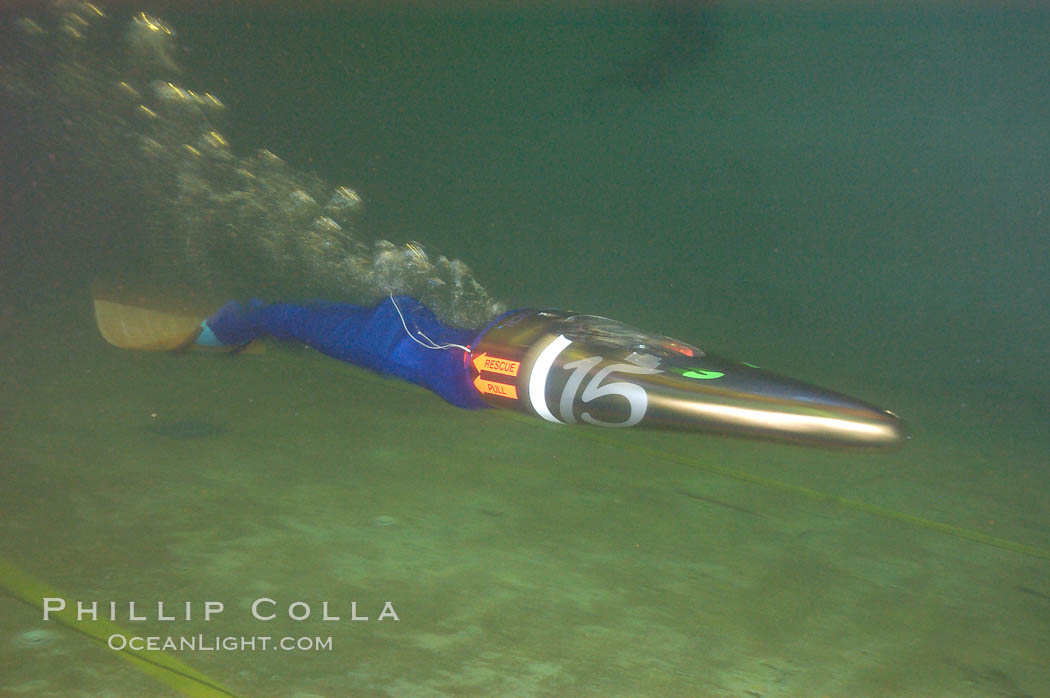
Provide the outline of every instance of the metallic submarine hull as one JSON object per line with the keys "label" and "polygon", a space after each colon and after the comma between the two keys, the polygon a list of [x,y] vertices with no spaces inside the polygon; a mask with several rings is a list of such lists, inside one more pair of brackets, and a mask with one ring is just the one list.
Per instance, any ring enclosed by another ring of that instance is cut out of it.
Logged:
{"label": "metallic submarine hull", "polygon": [[881,449],[899,446],[907,436],[902,420],[891,412],[853,398],[746,364],[707,354],[693,345],[636,329],[607,318],[549,310],[527,310],[508,313],[484,331],[474,343],[469,356],[474,384],[488,405],[519,410],[556,423],[619,427],[636,426],[698,431],[823,446]]}

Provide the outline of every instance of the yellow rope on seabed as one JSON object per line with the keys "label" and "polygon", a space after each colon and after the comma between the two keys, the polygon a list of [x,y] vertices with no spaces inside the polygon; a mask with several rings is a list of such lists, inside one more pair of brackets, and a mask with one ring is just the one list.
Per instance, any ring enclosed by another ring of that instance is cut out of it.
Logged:
{"label": "yellow rope on seabed", "polygon": [[[164,652],[137,650],[126,647],[120,650],[110,649],[140,670],[185,695],[195,698],[228,698],[238,696],[206,675]],[[44,598],[68,598],[64,594],[40,581],[5,559],[0,558],[0,587],[18,599],[41,611]],[[49,616],[66,626],[109,647],[108,638],[114,634],[127,635],[131,634],[116,624],[106,620],[80,621],[71,607],[60,611],[50,611]]]}

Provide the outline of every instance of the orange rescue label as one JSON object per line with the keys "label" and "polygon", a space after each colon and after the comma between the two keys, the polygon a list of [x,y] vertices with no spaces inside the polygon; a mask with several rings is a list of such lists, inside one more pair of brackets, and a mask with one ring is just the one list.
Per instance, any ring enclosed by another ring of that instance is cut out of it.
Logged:
{"label": "orange rescue label", "polygon": [[510,376],[517,376],[520,368],[520,362],[504,358],[494,356],[490,356],[483,352],[483,353],[473,358],[473,363],[476,369],[480,372],[485,371]]}

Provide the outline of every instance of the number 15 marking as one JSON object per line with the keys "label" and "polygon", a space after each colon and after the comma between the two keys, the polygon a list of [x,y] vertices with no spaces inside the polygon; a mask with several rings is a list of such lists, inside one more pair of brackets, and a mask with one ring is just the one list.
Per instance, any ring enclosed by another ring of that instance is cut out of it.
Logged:
{"label": "number 15 marking", "polygon": [[[559,409],[562,419],[555,417],[546,403],[545,389],[548,376],[555,359],[573,342],[560,334],[542,350],[536,361],[529,379],[528,392],[533,409],[545,420],[557,423],[576,423],[572,409],[579,387],[590,370],[604,359],[600,356],[594,356],[567,363],[563,368],[574,371],[565,384],[559,403]],[[584,422],[594,425],[612,427],[629,427],[638,424],[645,415],[648,404],[647,395],[643,387],[623,381],[601,384],[611,373],[653,374],[661,371],[632,364],[620,363],[606,366],[595,373],[583,389],[580,399],[585,404],[603,396],[616,395],[626,399],[630,408],[628,418],[622,422],[608,422],[594,418],[587,412],[581,412],[580,417]]]}

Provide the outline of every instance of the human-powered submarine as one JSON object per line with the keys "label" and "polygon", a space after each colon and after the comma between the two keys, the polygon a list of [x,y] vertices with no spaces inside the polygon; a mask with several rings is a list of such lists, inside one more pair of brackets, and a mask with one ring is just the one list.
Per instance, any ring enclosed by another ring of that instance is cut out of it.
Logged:
{"label": "human-powered submarine", "polygon": [[487,404],[526,412],[555,423],[623,427],[641,426],[714,432],[738,436],[788,440],[810,444],[878,448],[898,446],[906,436],[902,421],[895,414],[853,398],[742,363],[711,355],[691,344],[640,330],[608,318],[551,310],[523,310],[510,313],[485,330],[472,345],[469,357],[475,376],[473,383]]}
{"label": "human-powered submarine", "polygon": [[648,427],[705,432],[816,445],[880,449],[899,446],[907,436],[901,419],[886,409],[750,365],[711,355],[692,344],[642,330],[608,318],[565,311],[528,309],[506,312],[481,330],[466,330],[445,326],[428,308],[412,297],[391,295],[375,307],[323,302],[300,304],[231,301],[207,317],[152,308],[97,287],[94,294],[97,325],[108,342],[124,348],[181,350],[206,347],[238,351],[263,337],[300,341],[332,357],[425,386],[456,406],[468,408],[492,407],[517,410],[556,424],[576,424],[615,428]]}

